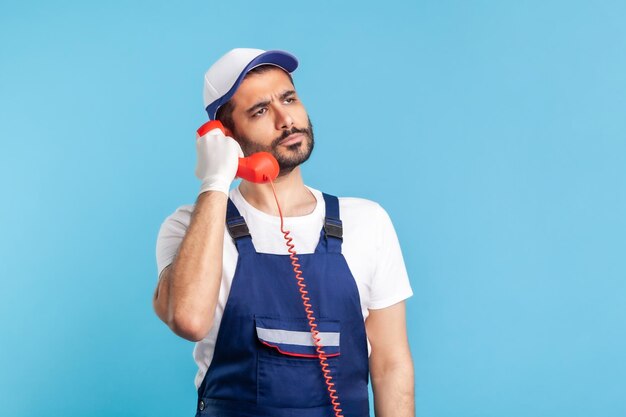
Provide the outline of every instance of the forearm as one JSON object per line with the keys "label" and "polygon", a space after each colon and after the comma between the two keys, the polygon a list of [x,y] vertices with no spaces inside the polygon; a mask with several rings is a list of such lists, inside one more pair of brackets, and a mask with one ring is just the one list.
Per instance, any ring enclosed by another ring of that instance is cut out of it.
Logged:
{"label": "forearm", "polygon": [[372,371],[371,379],[374,397],[375,417],[415,417],[414,388],[414,374],[412,362],[409,360],[404,363],[399,363],[388,369],[377,371]]}
{"label": "forearm", "polygon": [[191,221],[174,261],[166,275],[164,272],[154,304],[159,304],[164,320],[173,331],[180,336],[190,340],[201,340],[211,327],[219,293],[222,270],[224,227],[227,199],[225,193],[210,191],[202,194],[198,197]]}

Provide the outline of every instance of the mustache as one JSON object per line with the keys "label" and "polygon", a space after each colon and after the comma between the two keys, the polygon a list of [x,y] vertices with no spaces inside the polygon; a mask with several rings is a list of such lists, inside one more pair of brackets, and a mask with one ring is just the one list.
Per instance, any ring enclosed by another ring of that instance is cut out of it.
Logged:
{"label": "mustache", "polygon": [[272,141],[272,147],[276,147],[281,141],[285,139],[292,134],[297,133],[306,134],[309,138],[310,136],[310,131],[308,128],[304,128],[300,129],[300,128],[293,127],[292,129],[283,131],[283,133],[278,137]]}

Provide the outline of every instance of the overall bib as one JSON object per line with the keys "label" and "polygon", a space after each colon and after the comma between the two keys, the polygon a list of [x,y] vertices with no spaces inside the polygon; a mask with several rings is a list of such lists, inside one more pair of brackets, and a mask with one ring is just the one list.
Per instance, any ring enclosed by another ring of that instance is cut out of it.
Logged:
{"label": "overall bib", "polygon": [[[334,413],[313,341],[289,255],[257,253],[245,221],[229,198],[226,222],[239,254],[236,269],[218,333],[213,359],[198,390],[198,403],[196,417],[333,417]],[[326,216],[315,253],[298,256],[323,346],[341,405],[344,417],[369,417],[368,384],[368,356],[366,334],[357,285],[341,252],[342,231],[337,197],[325,194]]]}

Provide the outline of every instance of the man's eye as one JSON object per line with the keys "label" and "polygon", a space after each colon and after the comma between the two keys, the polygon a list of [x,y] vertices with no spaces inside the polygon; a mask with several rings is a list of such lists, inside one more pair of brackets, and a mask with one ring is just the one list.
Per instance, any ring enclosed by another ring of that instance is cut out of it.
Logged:
{"label": "man's eye", "polygon": [[288,97],[290,98],[287,98],[283,101],[287,104],[289,104],[296,101],[297,100],[293,97]]}
{"label": "man's eye", "polygon": [[254,116],[252,117],[255,117],[263,115],[267,110],[266,108],[262,108],[260,109],[252,115]]}

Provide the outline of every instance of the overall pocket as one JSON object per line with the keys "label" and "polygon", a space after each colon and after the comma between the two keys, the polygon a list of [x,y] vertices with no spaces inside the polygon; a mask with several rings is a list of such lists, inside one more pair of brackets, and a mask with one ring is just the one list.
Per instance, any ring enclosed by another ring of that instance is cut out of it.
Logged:
{"label": "overall pocket", "polygon": [[[256,336],[259,343],[258,350],[257,377],[257,400],[259,405],[294,408],[305,408],[322,406],[330,404],[328,391],[307,319],[289,319],[265,317],[255,317]],[[340,324],[338,320],[318,319],[317,324],[322,346],[327,357],[328,369],[335,384],[338,377],[340,358]]]}

